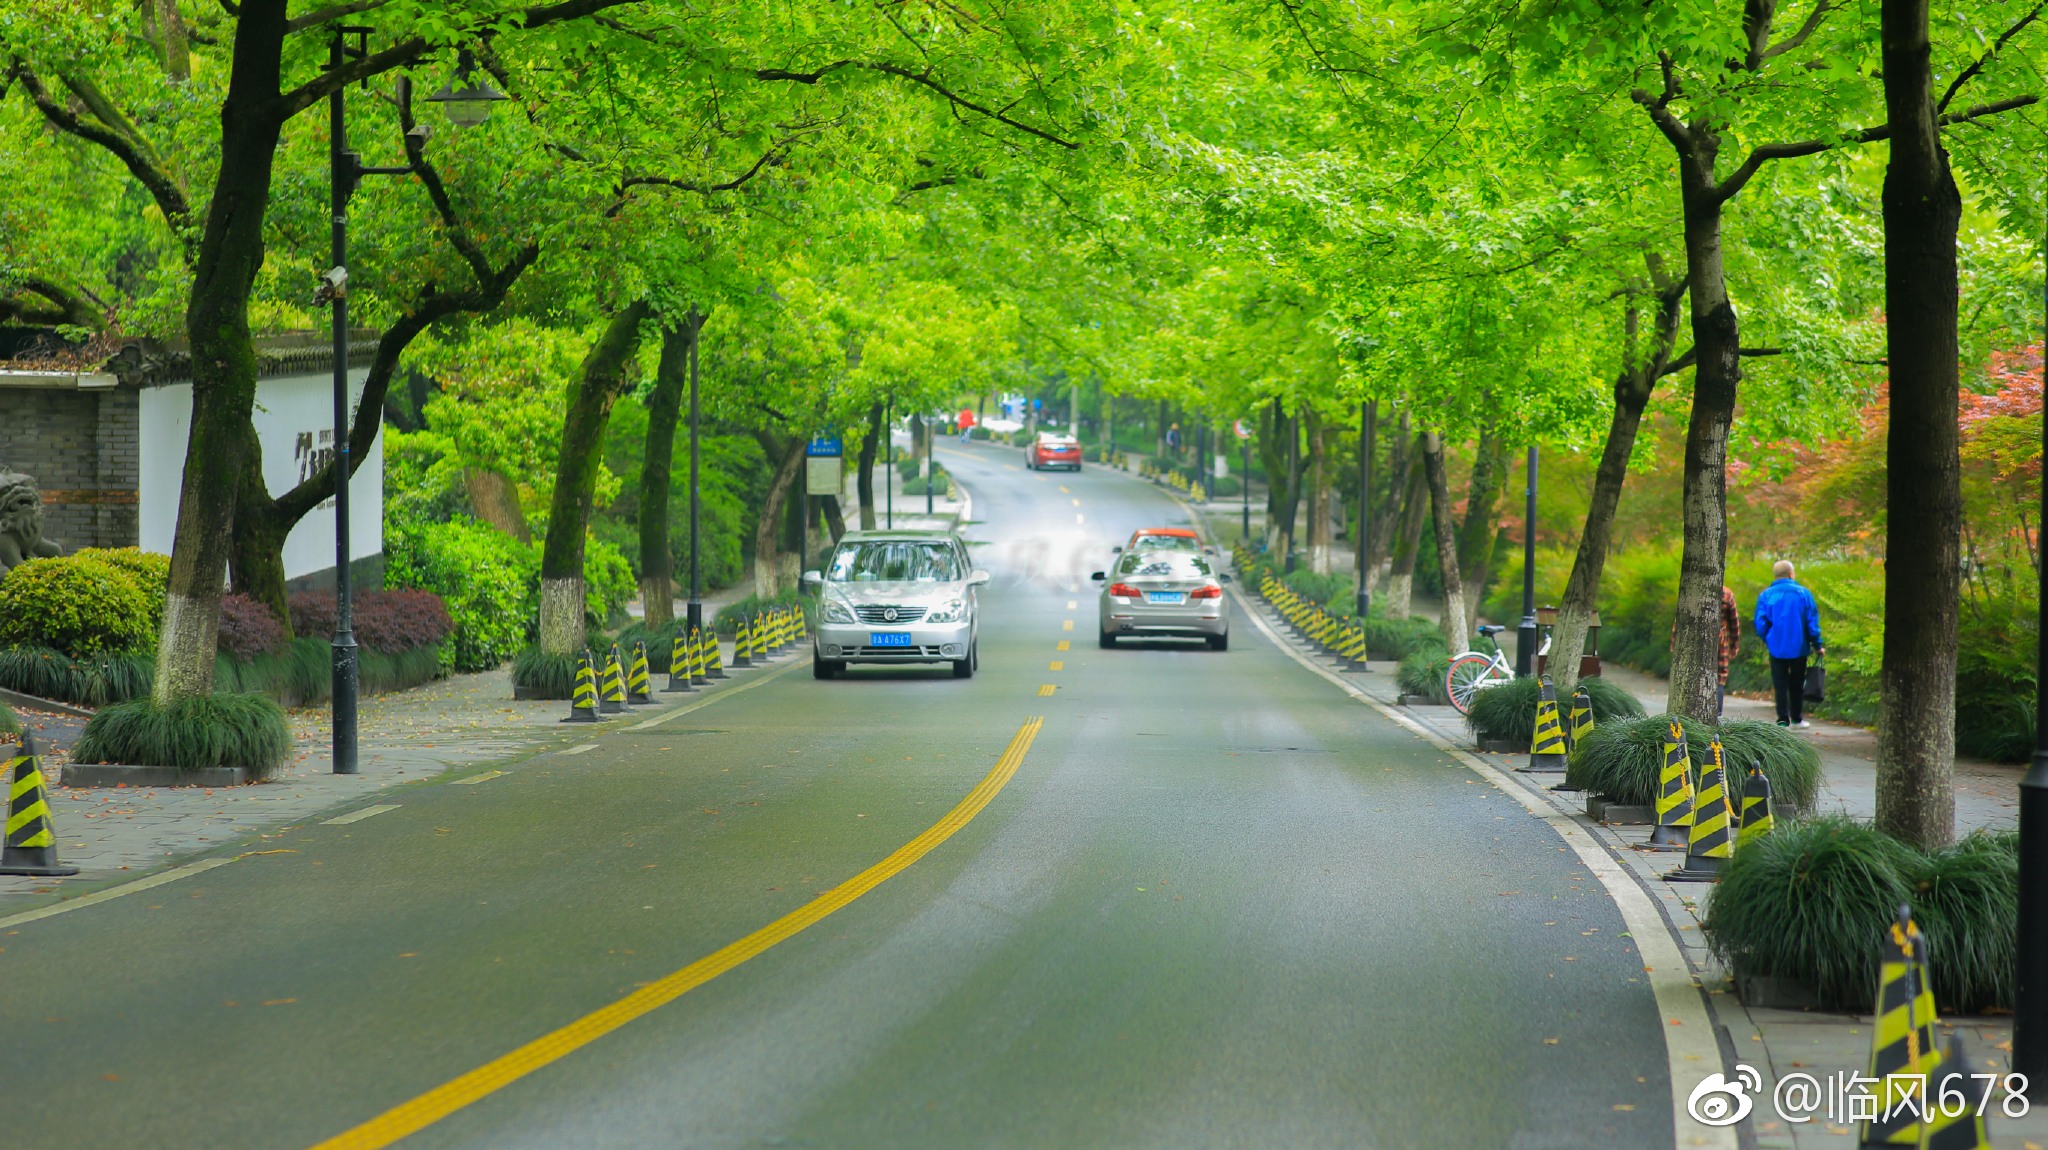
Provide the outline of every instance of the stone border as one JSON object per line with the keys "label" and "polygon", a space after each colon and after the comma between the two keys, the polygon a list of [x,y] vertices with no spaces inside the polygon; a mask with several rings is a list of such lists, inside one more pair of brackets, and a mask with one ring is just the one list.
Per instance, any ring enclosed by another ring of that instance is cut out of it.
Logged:
{"label": "stone border", "polygon": [[135,787],[163,786],[174,787],[221,787],[246,785],[257,781],[249,767],[213,767],[187,770],[169,766],[72,763],[62,768],[59,786],[83,788],[128,786]]}
{"label": "stone border", "polygon": [[0,701],[14,708],[48,712],[89,719],[96,713],[92,710],[68,703],[46,699],[10,689],[0,687]]}

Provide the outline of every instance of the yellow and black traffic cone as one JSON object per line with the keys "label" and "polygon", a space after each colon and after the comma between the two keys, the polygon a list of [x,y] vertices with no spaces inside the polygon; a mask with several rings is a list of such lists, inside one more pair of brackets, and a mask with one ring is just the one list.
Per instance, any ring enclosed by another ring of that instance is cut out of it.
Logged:
{"label": "yellow and black traffic cone", "polygon": [[1897,920],[1886,931],[1881,946],[1880,974],[1868,1075],[1877,1081],[1876,1119],[1862,1123],[1862,1146],[1920,1146],[1919,1116],[1903,1102],[1916,1096],[1923,1100],[1938,1091],[1933,1074],[1941,1060],[1931,1038],[1937,1018],[1927,965],[1926,944],[1906,905],[1900,906]]}
{"label": "yellow and black traffic cone", "polygon": [[590,653],[586,648],[580,658],[572,692],[572,704],[570,714],[561,722],[598,722],[598,697],[597,686]]}
{"label": "yellow and black traffic cone", "polygon": [[1555,690],[1549,678],[1545,676],[1539,678],[1539,695],[1528,763],[1521,770],[1528,773],[1557,773],[1565,771],[1568,762],[1568,755],[1559,715]]}
{"label": "yellow and black traffic cone", "polygon": [[629,704],[644,705],[653,703],[650,667],[644,640],[636,643],[627,681],[627,697]]}
{"label": "yellow and black traffic cone", "polygon": [[[1987,1101],[1982,1094],[1973,1098],[1964,1086],[1973,1080],[1970,1066],[1963,1052],[1960,1039],[1951,1037],[1945,1052],[1927,1081],[1924,1121],[1920,1124],[1919,1150],[1992,1150],[1980,1101]],[[1955,1090],[1964,1096],[1958,1113],[1951,1114],[1946,1104],[1950,1080],[1961,1080]]]}
{"label": "yellow and black traffic cone", "polygon": [[1735,848],[1738,852],[1769,834],[1774,826],[1773,797],[1772,785],[1762,770],[1760,761],[1754,763],[1749,770],[1742,793],[1740,817]]}
{"label": "yellow and black traffic cone", "polygon": [[19,754],[11,761],[11,780],[5,825],[4,846],[0,846],[0,875],[56,877],[79,874],[79,868],[62,864],[58,859],[52,819],[33,737],[24,731],[20,737]]}
{"label": "yellow and black traffic cone", "polygon": [[748,621],[744,615],[736,618],[733,656],[731,665],[734,670],[752,667],[750,630]]}
{"label": "yellow and black traffic cone", "polygon": [[1575,689],[1571,702],[1569,716],[1568,746],[1575,752],[1585,739],[1596,729],[1589,691],[1582,685]]}
{"label": "yellow and black traffic cone", "polygon": [[627,711],[627,701],[622,667],[618,648],[615,643],[611,648],[609,658],[604,668],[601,681],[599,711],[604,714],[617,714]]}
{"label": "yellow and black traffic cone", "polygon": [[1718,878],[1732,854],[1733,838],[1724,764],[1724,749],[1719,739],[1710,742],[1709,754],[1701,769],[1700,781],[1686,855],[1681,867],[1663,876],[1669,881],[1712,881]]}
{"label": "yellow and black traffic cone", "polygon": [[667,683],[664,689],[664,693],[692,691],[692,664],[689,637],[685,630],[679,627],[673,636]]}
{"label": "yellow and black traffic cone", "polygon": [[1666,741],[1663,746],[1663,758],[1655,807],[1656,824],[1644,847],[1655,850],[1675,851],[1687,849],[1694,816],[1694,797],[1686,736],[1676,720],[1670,722]]}
{"label": "yellow and black traffic cone", "polygon": [[708,657],[705,650],[701,631],[693,627],[688,630],[688,671],[692,685],[702,685],[708,683]]}
{"label": "yellow and black traffic cone", "polygon": [[729,677],[725,672],[720,640],[714,628],[707,628],[702,633],[702,648],[707,668],[705,673],[707,680],[723,680]]}

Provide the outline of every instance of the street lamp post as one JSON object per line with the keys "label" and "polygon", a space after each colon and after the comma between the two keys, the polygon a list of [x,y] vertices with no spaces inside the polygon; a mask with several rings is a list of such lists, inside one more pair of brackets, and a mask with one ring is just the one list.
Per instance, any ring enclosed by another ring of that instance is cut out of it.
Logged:
{"label": "street lamp post", "polygon": [[[1355,609],[1362,626],[1369,612],[1371,576],[1368,566],[1369,559],[1368,540],[1370,524],[1371,478],[1371,460],[1375,445],[1376,419],[1376,402],[1369,399],[1361,402],[1358,482],[1360,507],[1355,545],[1357,579]],[[1367,661],[1360,658],[1361,669]]]}
{"label": "street lamp post", "polygon": [[[2048,1105],[2048,620],[2039,616],[2048,605],[2048,532],[2038,536],[2044,549],[2044,560],[2038,564],[2037,635],[2037,745],[2031,768],[2020,782],[2017,990],[2014,1021],[2013,1070],[2029,1079],[2029,1095],[2037,1105]],[[2044,279],[2044,320],[2043,371],[2044,393],[2048,393],[2048,279]],[[2048,480],[2043,480],[2041,498],[2043,511],[2048,514]],[[2048,419],[2043,422],[2044,459],[2048,459]],[[2044,237],[2044,259],[2048,259],[2048,237]]]}
{"label": "street lamp post", "polygon": [[[349,438],[348,323],[346,288],[347,206],[358,183],[364,175],[411,175],[414,166],[366,167],[346,144],[345,84],[330,94],[330,270],[324,275],[320,296],[331,305],[333,440],[332,464],[335,481],[336,583],[336,621],[332,644],[332,772],[349,776],[358,773],[357,713],[359,652],[352,628],[352,558],[349,486],[354,468]],[[470,83],[473,61],[467,48],[461,51],[458,77],[463,89],[445,88],[428,99],[442,104],[453,124],[472,127],[488,116],[490,102],[506,98],[491,88]],[[350,56],[363,56],[370,27],[338,25],[330,41],[329,70],[341,68]],[[399,78],[401,106],[409,103],[410,81]]]}
{"label": "street lamp post", "polygon": [[698,349],[704,320],[693,306],[691,311],[692,331],[689,358],[689,406],[690,464],[689,468],[690,594],[686,609],[686,620],[689,630],[696,631],[702,628],[702,593],[700,569],[700,413],[698,383]]}
{"label": "street lamp post", "polygon": [[934,487],[936,475],[934,452],[935,445],[934,428],[929,415],[920,415],[918,424],[924,441],[925,466],[926,512],[928,518],[934,514]]}
{"label": "street lamp post", "polygon": [[1518,677],[1526,677],[1532,673],[1538,630],[1535,614],[1534,589],[1536,506],[1538,475],[1538,448],[1532,444],[1528,449],[1526,466],[1523,592],[1523,615],[1517,629],[1517,648],[1515,672]]}
{"label": "street lamp post", "polygon": [[1251,449],[1248,438],[1240,440],[1241,454],[1241,483],[1242,505],[1241,536],[1248,547],[1250,539],[1249,523],[1251,503],[1249,482]]}

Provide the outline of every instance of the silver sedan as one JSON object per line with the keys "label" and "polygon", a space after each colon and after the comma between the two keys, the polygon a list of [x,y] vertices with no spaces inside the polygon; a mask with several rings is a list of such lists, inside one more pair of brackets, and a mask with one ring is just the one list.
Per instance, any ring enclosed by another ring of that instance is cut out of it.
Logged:
{"label": "silver sedan", "polygon": [[1137,550],[1120,554],[1112,572],[1095,571],[1090,578],[1102,584],[1099,600],[1099,644],[1105,648],[1112,647],[1120,637],[1194,637],[1204,639],[1212,650],[1228,649],[1230,620],[1221,585],[1230,576],[1215,573],[1205,555],[1179,550]]}

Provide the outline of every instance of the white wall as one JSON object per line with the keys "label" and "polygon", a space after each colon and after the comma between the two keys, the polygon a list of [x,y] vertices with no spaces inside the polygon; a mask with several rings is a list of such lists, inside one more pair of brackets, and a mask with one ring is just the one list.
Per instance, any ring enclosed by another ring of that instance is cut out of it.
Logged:
{"label": "white wall", "polygon": [[[332,446],[332,376],[321,374],[262,380],[258,385],[253,421],[262,447],[264,480],[273,496],[286,492],[316,469]],[[141,549],[168,554],[172,549],[190,428],[192,388],[188,383],[141,389],[139,417],[139,532]],[[379,554],[382,546],[382,439],[379,435],[351,482],[351,554],[356,560]],[[335,565],[333,501],[330,497],[300,521],[284,543],[285,574],[289,580],[332,569]],[[365,370],[351,372],[351,411],[360,396]]]}

